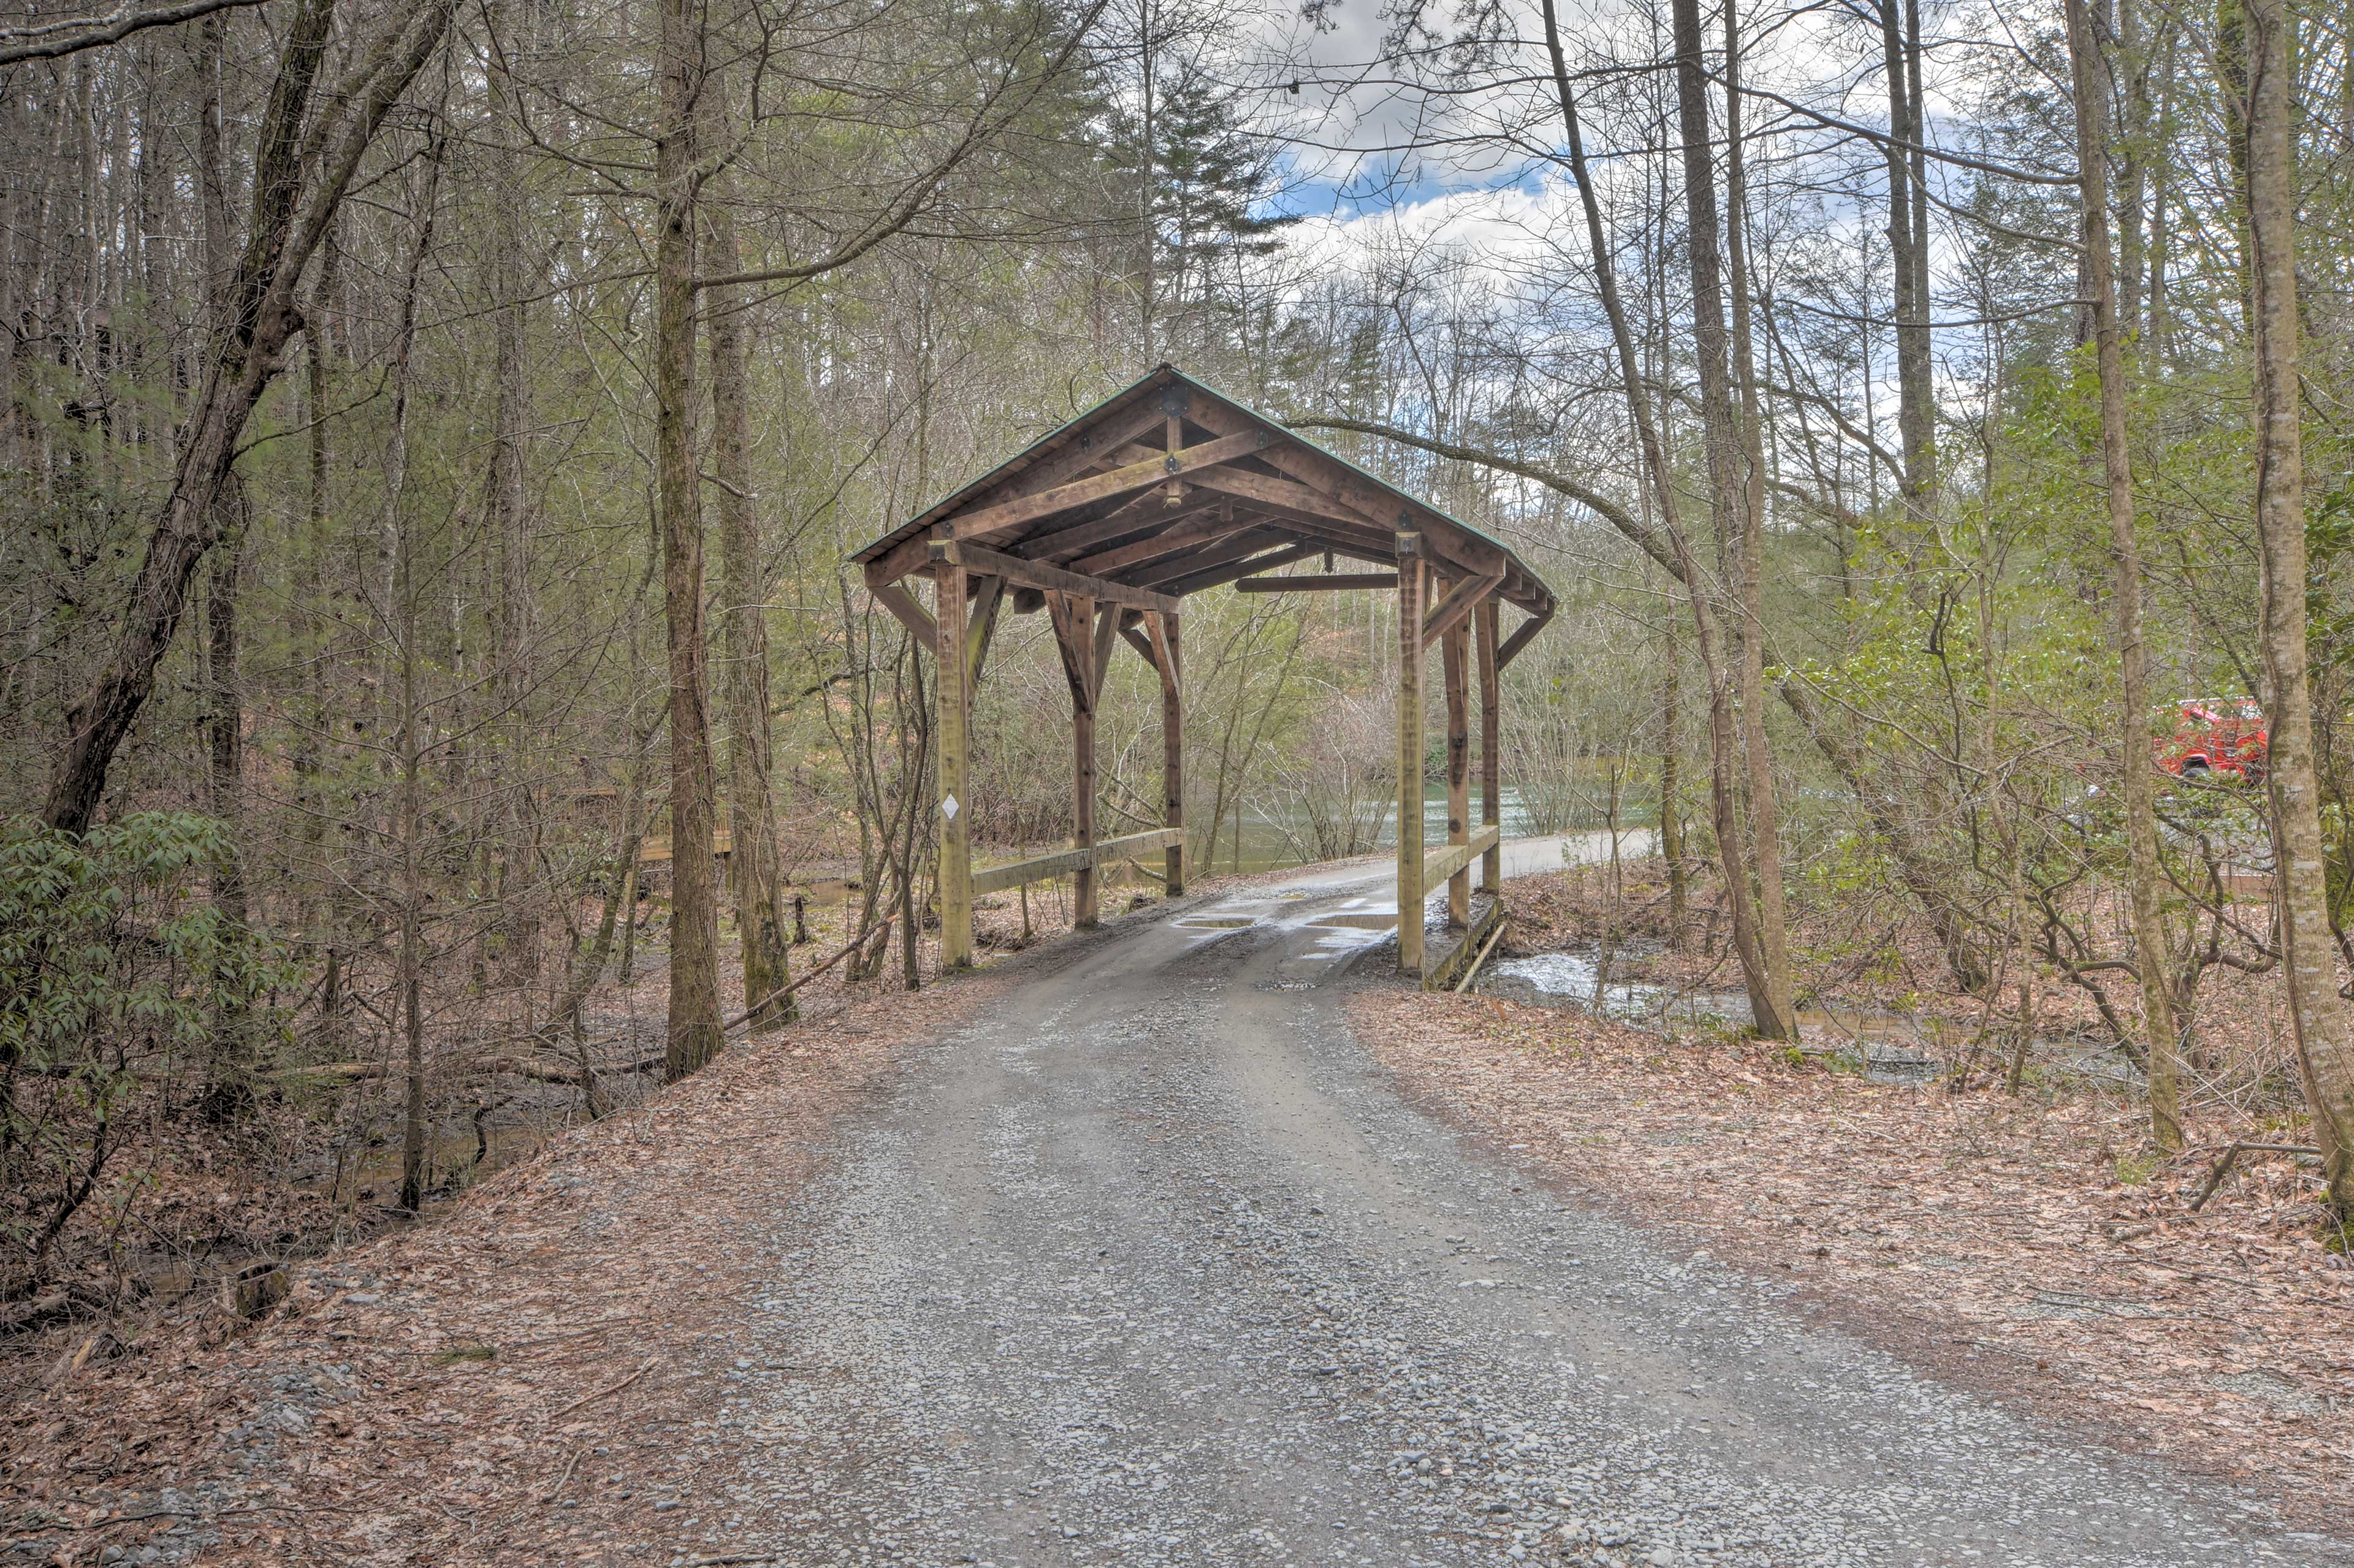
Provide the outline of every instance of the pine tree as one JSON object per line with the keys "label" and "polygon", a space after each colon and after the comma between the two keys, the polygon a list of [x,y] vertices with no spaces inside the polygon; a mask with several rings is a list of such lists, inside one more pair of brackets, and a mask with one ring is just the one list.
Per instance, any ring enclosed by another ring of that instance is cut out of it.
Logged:
{"label": "pine tree", "polygon": [[[1158,300],[1157,357],[1209,356],[1233,341],[1246,310],[1246,263],[1280,249],[1283,233],[1299,217],[1272,209],[1283,178],[1275,145],[1246,129],[1235,97],[1195,62],[1187,62],[1161,87],[1151,125],[1150,260]],[[1117,144],[1124,150],[1125,175],[1137,179],[1136,151],[1144,139],[1141,120],[1124,115]]]}

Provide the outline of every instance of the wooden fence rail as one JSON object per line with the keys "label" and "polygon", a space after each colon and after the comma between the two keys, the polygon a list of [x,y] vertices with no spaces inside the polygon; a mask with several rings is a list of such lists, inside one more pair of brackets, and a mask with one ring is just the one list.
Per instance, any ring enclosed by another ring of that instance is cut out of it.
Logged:
{"label": "wooden fence rail", "polygon": [[1488,826],[1474,833],[1468,842],[1428,851],[1426,856],[1423,882],[1426,890],[1451,877],[1500,842],[1500,827]]}
{"label": "wooden fence rail", "polygon": [[970,884],[973,895],[1002,891],[1023,884],[1087,869],[1156,851],[1183,847],[1184,831],[1181,828],[1155,830],[1103,841],[1097,843],[972,872]]}

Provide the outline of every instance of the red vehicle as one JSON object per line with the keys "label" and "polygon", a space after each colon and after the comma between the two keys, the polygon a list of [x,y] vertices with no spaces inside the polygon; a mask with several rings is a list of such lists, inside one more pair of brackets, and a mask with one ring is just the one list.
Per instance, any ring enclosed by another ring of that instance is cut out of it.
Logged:
{"label": "red vehicle", "polygon": [[2152,740],[2154,760],[2162,772],[2191,781],[2259,782],[2263,779],[2268,751],[2268,725],[2262,709],[2253,698],[2188,699],[2179,705],[2179,720],[2172,736]]}

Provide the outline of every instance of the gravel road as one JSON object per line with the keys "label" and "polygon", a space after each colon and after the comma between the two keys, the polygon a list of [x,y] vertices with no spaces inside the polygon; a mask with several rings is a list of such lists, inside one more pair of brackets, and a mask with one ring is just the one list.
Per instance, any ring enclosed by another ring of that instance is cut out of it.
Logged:
{"label": "gravel road", "polygon": [[1388,890],[1360,867],[1119,926],[1046,963],[987,1021],[918,1051],[901,1081],[848,1129],[828,1170],[759,1241],[778,1260],[711,1411],[692,1491],[661,1501],[669,1529],[716,1559],[773,1552],[780,1563],[1066,1564],[1878,1563],[2115,1564],[2354,1562],[2343,1542],[2285,1531],[2266,1507],[2038,1426],[1805,1319],[1766,1286],[1606,1217],[1405,1104],[1350,1035],[1336,992],[1383,979],[1378,960],[1348,974]]}

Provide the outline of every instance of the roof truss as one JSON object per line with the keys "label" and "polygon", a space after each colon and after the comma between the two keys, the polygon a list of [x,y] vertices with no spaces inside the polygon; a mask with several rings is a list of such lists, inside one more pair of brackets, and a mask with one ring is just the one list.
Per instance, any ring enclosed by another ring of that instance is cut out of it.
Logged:
{"label": "roof truss", "polygon": [[1553,611],[1552,592],[1504,546],[1165,366],[857,554],[883,605],[910,623],[920,607],[895,585],[934,561],[961,562],[1004,583],[1018,611],[1038,608],[1045,592],[1078,595],[1131,610],[1156,609],[1185,594],[1320,554],[1385,568],[1396,566],[1401,534],[1418,534],[1433,567],[1455,586],[1426,623],[1437,637],[1490,594],[1519,605],[1532,620],[1514,633],[1513,650]]}

